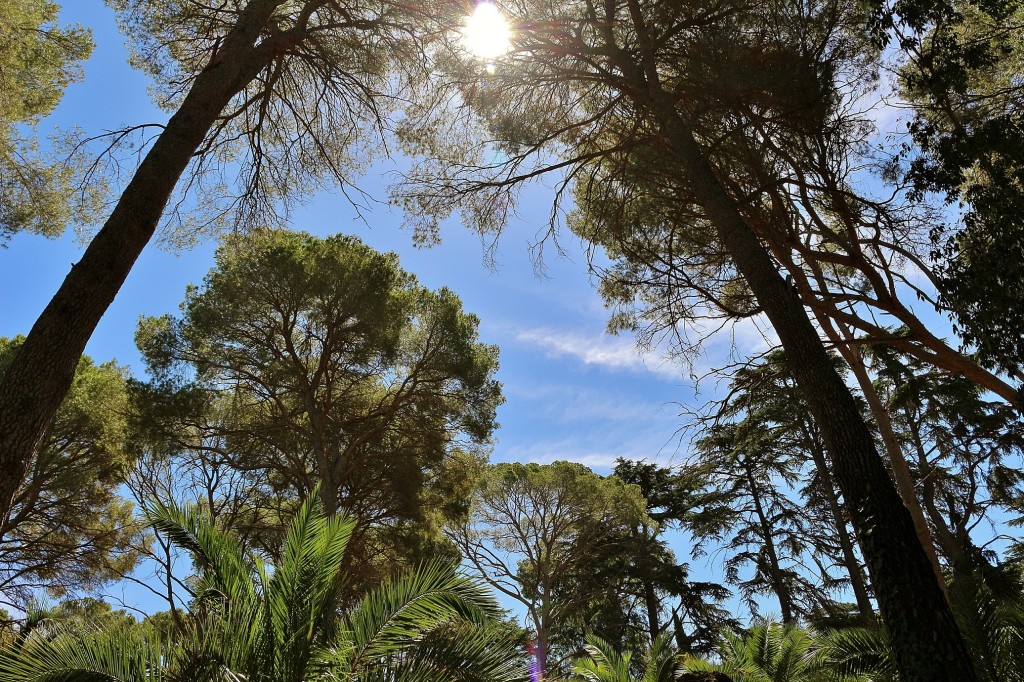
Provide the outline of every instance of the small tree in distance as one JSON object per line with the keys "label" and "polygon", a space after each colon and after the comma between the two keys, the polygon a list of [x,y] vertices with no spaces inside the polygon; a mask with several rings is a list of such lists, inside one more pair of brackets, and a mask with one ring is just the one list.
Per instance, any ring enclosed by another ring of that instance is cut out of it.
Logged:
{"label": "small tree in distance", "polygon": [[626,485],[614,477],[602,478],[581,464],[559,461],[548,465],[511,463],[495,464],[488,472],[471,500],[467,523],[449,529],[448,536],[483,579],[503,595],[523,605],[537,638],[536,657],[542,675],[557,664],[550,646],[555,623],[575,610],[591,596],[583,591],[559,592],[561,584],[590,561],[595,554],[606,551],[612,539],[646,517],[644,500],[635,486]]}

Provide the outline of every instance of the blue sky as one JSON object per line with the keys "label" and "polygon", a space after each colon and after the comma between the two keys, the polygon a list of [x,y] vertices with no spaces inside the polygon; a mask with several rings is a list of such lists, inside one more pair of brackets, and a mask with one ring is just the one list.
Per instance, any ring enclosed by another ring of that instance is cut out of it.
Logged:
{"label": "blue sky", "polygon": [[[501,409],[494,458],[542,461],[571,458],[603,469],[617,457],[669,459],[675,451],[673,435],[680,423],[678,403],[695,403],[695,390],[687,371],[664,361],[657,353],[640,355],[631,336],[610,336],[603,331],[608,314],[594,288],[581,244],[569,234],[560,241],[565,258],[546,248],[543,275],[538,275],[528,247],[545,232],[553,193],[540,185],[531,190],[520,210],[521,219],[512,224],[498,245],[496,269],[487,266],[482,239],[452,221],[442,227],[443,244],[426,250],[413,247],[411,234],[400,228],[401,216],[386,204],[385,174],[393,167],[385,162],[376,164],[358,185],[377,201],[357,212],[340,194],[319,194],[294,212],[291,227],[320,235],[343,233],[356,235],[377,249],[398,252],[403,266],[430,287],[448,286],[461,296],[466,309],[481,318],[481,339],[501,346],[501,371],[507,402]],[[81,23],[93,29],[97,49],[85,67],[85,81],[71,86],[56,113],[45,124],[81,127],[87,136],[129,125],[164,122],[167,115],[152,106],[146,93],[147,79],[130,68],[111,11],[99,0],[65,2],[61,20]],[[215,243],[209,240],[187,251],[169,251],[154,243],[148,246],[88,345],[87,352],[99,362],[113,358],[142,374],[132,337],[138,317],[176,311],[188,283],[199,283],[211,265]],[[26,333],[84,247],[71,232],[58,240],[19,234],[0,254],[0,287],[17,295],[6,296],[0,319],[0,335]],[[724,334],[706,362],[725,356],[730,342]],[[748,327],[741,337],[758,344],[758,334]]]}
{"label": "blue sky", "polygon": [[[498,245],[496,269],[486,265],[481,239],[454,222],[443,225],[443,245],[424,250],[413,247],[411,234],[400,229],[401,216],[384,204],[386,189],[381,175],[392,167],[381,162],[358,185],[380,202],[360,214],[339,194],[318,194],[293,214],[292,227],[320,235],[343,233],[357,235],[376,249],[398,252],[403,266],[430,287],[448,286],[462,298],[466,310],[479,316],[481,340],[501,347],[501,379],[507,402],[502,406],[492,459],[548,462],[560,459],[580,461],[605,474],[616,457],[670,461],[686,454],[677,436],[683,406],[702,403],[686,369],[665,362],[658,354],[639,355],[632,336],[609,337],[603,330],[608,314],[593,286],[582,247],[570,234],[561,241],[566,257],[546,251],[544,276],[538,276],[528,248],[546,229],[553,192],[536,186],[520,208],[521,220],[512,224]],[[99,0],[66,0],[62,13],[63,22],[79,22],[93,30],[97,50],[85,67],[85,80],[71,87],[55,114],[42,125],[79,126],[89,136],[124,126],[165,122],[167,115],[154,108],[147,97],[145,76],[131,69],[111,11]],[[146,249],[86,349],[96,361],[115,359],[140,375],[144,372],[132,339],[138,317],[176,311],[188,283],[199,283],[211,265],[215,244],[209,240],[188,251],[169,252],[153,244]],[[25,334],[83,249],[81,241],[70,233],[55,241],[32,235],[17,235],[0,254],[0,336]],[[726,361],[733,337],[723,333],[701,362],[704,369]],[[766,344],[756,329],[746,323],[734,338],[743,346],[761,348]],[[709,380],[701,389],[715,389]]]}

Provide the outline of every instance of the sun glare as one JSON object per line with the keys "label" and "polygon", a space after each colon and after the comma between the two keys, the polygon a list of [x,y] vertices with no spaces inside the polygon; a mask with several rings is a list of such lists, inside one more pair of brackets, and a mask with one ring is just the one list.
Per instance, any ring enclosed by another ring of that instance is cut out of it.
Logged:
{"label": "sun glare", "polygon": [[509,51],[510,47],[510,30],[508,24],[496,6],[486,1],[478,5],[472,15],[466,17],[463,32],[463,39],[465,47],[474,55],[483,59],[494,59]]}

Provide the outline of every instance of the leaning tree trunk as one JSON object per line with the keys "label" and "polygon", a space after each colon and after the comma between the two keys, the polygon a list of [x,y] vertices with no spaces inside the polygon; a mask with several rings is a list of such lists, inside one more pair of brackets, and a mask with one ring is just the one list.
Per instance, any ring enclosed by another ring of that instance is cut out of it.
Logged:
{"label": "leaning tree trunk", "polygon": [[913,523],[880,458],[869,430],[850,391],[836,371],[796,292],[785,282],[764,245],[746,223],[733,200],[719,180],[688,126],[669,99],[655,95],[650,106],[667,144],[726,249],[779,336],[793,374],[822,433],[833,467],[833,473],[849,506],[849,512],[871,574],[880,612],[889,632],[897,668],[902,682],[969,682],[977,679],[960,632],[915,532]]}
{"label": "leaning tree trunk", "polygon": [[920,503],[913,477],[895,432],[889,413],[871,380],[864,360],[862,344],[858,343],[852,330],[838,325],[826,316],[817,316],[822,328],[851,369],[865,398],[881,438],[897,489],[912,518],[916,533],[942,589],[948,600],[948,595],[941,566],[936,551],[936,544]]}
{"label": "leaning tree trunk", "polygon": [[198,75],[190,91],[147,154],[104,225],[33,326],[26,339],[0,381],[0,519],[8,517],[14,495],[49,424],[70,387],[77,364],[92,333],[122,285],[141,252],[153,235],[169,198],[193,156],[231,98],[259,73],[281,50],[289,36],[283,33],[272,39],[258,41],[270,17],[283,0],[250,0],[209,64]]}

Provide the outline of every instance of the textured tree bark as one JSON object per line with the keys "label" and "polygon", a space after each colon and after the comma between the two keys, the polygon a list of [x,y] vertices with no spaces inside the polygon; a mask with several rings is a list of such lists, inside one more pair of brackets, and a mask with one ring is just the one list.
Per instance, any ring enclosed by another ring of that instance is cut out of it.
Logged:
{"label": "textured tree bark", "polygon": [[836,371],[796,292],[784,281],[766,249],[746,223],[715,174],[693,134],[670,100],[652,97],[651,110],[670,149],[727,251],[779,335],[796,382],[805,395],[833,463],[833,473],[849,506],[850,515],[872,577],[881,615],[890,634],[897,667],[902,682],[969,682],[977,679],[964,643],[945,598],[915,532],[911,518],[882,463],[870,432],[850,391]]}
{"label": "textured tree bark", "polygon": [[77,362],[95,328],[119,290],[138,257],[154,233],[171,193],[192,157],[232,96],[239,92],[276,54],[258,41],[269,18],[283,0],[250,0],[221,44],[215,59],[198,75],[191,90],[143,160],[104,225],[33,326],[18,353],[0,381],[0,519],[8,517],[13,497],[49,424],[71,385]]}
{"label": "textured tree bark", "polygon": [[645,605],[647,611],[648,629],[648,634],[652,644],[661,632],[661,626],[659,622],[659,615],[660,605],[652,581],[646,579],[643,581]]}
{"label": "textured tree bark", "polygon": [[921,507],[912,475],[893,428],[889,414],[872,382],[865,365],[862,348],[854,337],[854,332],[847,327],[816,311],[816,317],[822,329],[851,369],[865,398],[882,440],[898,492],[909,512],[918,538],[947,600],[948,596],[941,566],[936,551],[936,544]]}

